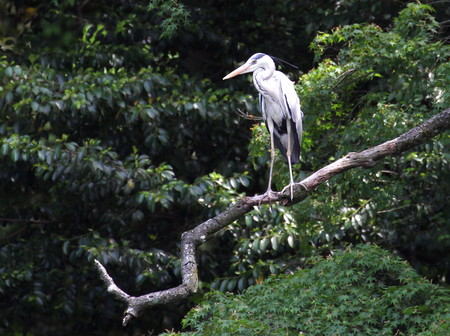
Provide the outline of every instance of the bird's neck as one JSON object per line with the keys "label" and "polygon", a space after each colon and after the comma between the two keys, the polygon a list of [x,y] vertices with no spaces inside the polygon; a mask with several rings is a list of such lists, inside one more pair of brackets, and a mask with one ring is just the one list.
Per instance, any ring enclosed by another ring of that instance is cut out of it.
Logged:
{"label": "bird's neck", "polygon": [[256,69],[253,73],[253,81],[256,88],[261,95],[268,97],[272,97],[273,93],[273,85],[270,84],[271,80],[273,77],[275,69],[265,68],[259,68],[261,69]]}
{"label": "bird's neck", "polygon": [[275,68],[269,67],[267,68],[260,68],[256,69],[253,73],[254,78],[255,77],[257,76],[259,80],[264,80],[264,81],[269,79],[272,77],[275,70]]}

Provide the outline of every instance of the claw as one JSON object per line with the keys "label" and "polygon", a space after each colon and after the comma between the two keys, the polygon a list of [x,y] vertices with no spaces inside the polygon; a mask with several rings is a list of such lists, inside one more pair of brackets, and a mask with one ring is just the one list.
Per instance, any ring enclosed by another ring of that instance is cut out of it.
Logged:
{"label": "claw", "polygon": [[293,189],[294,183],[290,183],[290,184],[286,186],[282,189],[282,193],[284,193],[288,187],[289,189],[290,187],[291,202],[293,199]]}
{"label": "claw", "polygon": [[270,187],[269,187],[266,192],[261,196],[263,196],[260,201],[259,204],[260,205],[262,200],[263,200],[267,197],[269,201],[269,205],[271,213],[273,211],[272,206],[271,200],[272,196],[271,194],[273,193],[273,192]]}
{"label": "claw", "polygon": [[[290,183],[290,184],[286,186],[282,189],[282,193],[284,193],[288,187],[289,189],[290,187],[291,202],[293,199],[293,188],[295,183]],[[306,185],[300,182],[299,181],[300,186],[302,186],[306,191],[310,191],[309,190],[306,186]]]}

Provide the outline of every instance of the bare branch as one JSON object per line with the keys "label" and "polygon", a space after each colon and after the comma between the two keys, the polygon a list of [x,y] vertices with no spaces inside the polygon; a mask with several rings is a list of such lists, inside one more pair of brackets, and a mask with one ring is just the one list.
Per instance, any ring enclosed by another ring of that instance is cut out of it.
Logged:
{"label": "bare branch", "polygon": [[450,108],[425,122],[421,125],[412,129],[396,138],[360,152],[353,152],[317,171],[299,183],[294,184],[294,198],[291,202],[289,188],[284,192],[272,192],[268,194],[245,197],[218,215],[200,224],[193,229],[182,234],[181,241],[181,262],[182,284],[177,287],[136,297],[130,296],[119,288],[108,274],[105,268],[96,259],[95,263],[101,278],[105,282],[108,292],[127,305],[123,322],[124,326],[133,318],[139,316],[145,308],[176,301],[183,299],[196,292],[198,288],[198,280],[196,256],[197,247],[205,241],[212,234],[225,227],[252,210],[256,206],[269,203],[279,202],[285,205],[290,205],[304,200],[318,185],[345,171],[357,167],[371,168],[384,157],[396,155],[422,143],[443,132],[450,129]]}
{"label": "bare branch", "polygon": [[104,267],[99,261],[95,259],[94,261],[97,268],[100,274],[101,279],[104,281],[107,287],[107,291],[117,298],[116,299],[123,301],[128,301],[130,297],[130,296],[120,289],[109,275]]}

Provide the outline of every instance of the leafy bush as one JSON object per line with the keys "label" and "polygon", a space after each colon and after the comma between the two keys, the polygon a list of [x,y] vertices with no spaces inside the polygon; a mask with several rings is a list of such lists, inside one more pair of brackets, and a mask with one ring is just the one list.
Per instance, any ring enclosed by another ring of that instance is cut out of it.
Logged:
{"label": "leafy bush", "polygon": [[450,297],[446,291],[421,277],[404,261],[375,246],[369,245],[361,245],[338,252],[327,258],[316,258],[309,261],[307,268],[298,271],[292,275],[272,277],[260,285],[256,285],[238,295],[215,292],[210,293],[202,304],[190,312],[184,322],[185,327],[191,327],[194,331],[182,335],[298,335],[322,336],[330,335],[423,335],[444,335],[444,330],[450,327],[450,311],[448,307]]}

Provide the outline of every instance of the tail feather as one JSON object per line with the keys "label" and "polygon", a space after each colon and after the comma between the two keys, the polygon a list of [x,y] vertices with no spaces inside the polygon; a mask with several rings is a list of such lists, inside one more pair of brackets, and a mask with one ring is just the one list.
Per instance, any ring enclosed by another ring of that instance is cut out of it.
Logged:
{"label": "tail feather", "polygon": [[[279,127],[275,124],[274,131],[274,142],[276,147],[278,148],[287,162],[287,131],[286,127]],[[301,147],[301,139],[297,131],[296,123],[290,119],[293,141],[294,141],[292,150],[291,155],[291,160],[292,164],[298,163],[300,161]]]}

